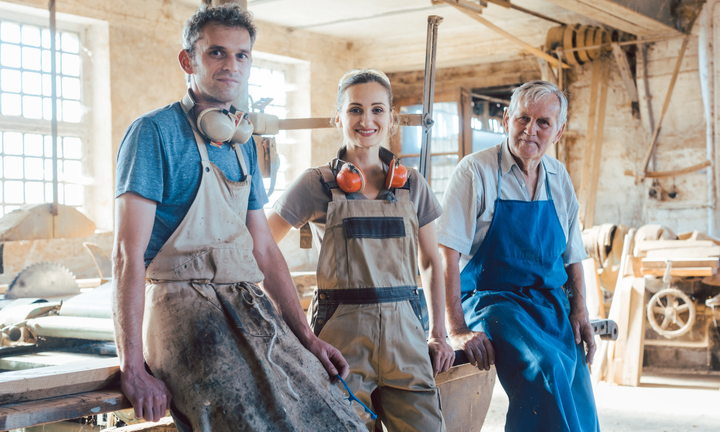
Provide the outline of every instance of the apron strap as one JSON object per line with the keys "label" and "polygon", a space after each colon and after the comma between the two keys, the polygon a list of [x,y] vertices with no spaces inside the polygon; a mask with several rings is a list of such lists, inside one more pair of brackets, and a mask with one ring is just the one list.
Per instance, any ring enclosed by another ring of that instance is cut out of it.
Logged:
{"label": "apron strap", "polygon": [[208,162],[209,158],[207,150],[207,146],[204,140],[194,128],[193,130],[196,141],[196,144],[201,157],[202,162]]}
{"label": "apron strap", "polygon": [[[241,145],[248,145],[247,143],[245,144],[234,143],[232,146],[235,151],[236,155],[242,171],[242,175],[245,176],[249,175],[247,168],[245,159],[240,148]],[[254,145],[254,141],[253,139],[253,143]]]}
{"label": "apron strap", "polygon": [[547,196],[549,201],[552,201],[552,197],[550,188],[549,183],[549,175],[545,165],[544,161],[541,160],[543,168],[545,175],[545,183]]}
{"label": "apron strap", "polygon": [[409,187],[403,187],[401,188],[394,188],[393,191],[398,202],[410,202],[410,191]]}

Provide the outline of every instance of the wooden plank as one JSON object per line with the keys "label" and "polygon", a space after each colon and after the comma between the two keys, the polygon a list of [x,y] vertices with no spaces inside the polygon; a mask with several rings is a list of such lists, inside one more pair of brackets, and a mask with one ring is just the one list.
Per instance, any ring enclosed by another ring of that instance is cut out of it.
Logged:
{"label": "wooden plank", "polygon": [[7,372],[0,374],[0,405],[19,402],[100,390],[115,386],[119,381],[120,370],[118,358],[109,358],[68,365],[47,367],[20,371]]}
{"label": "wooden plank", "polygon": [[[696,267],[678,268],[672,267],[670,274],[671,276],[684,277],[701,277],[712,276],[717,271],[717,267]],[[665,269],[661,268],[642,268],[642,275],[663,276],[665,273]]]}
{"label": "wooden plank", "polygon": [[478,15],[476,12],[463,8],[463,6],[457,4],[451,0],[443,0],[444,2],[453,6],[462,13],[482,24],[491,30],[503,36],[507,39],[523,47],[531,53],[544,59],[554,66],[562,65],[563,68],[571,68],[564,63],[560,63],[558,59],[534,47],[511,34]]}
{"label": "wooden plank", "polygon": [[593,225],[586,225],[587,204],[589,195],[589,186],[592,175],[592,156],[596,134],[595,133],[595,127],[599,87],[601,76],[601,66],[602,68],[601,58],[593,61],[592,65],[591,84],[591,91],[586,132],[583,164],[579,196],[580,206],[579,213],[579,218],[585,228],[591,228]]}
{"label": "wooden plank", "polygon": [[[699,257],[701,258],[676,258],[672,260],[672,268],[697,267],[717,267],[720,263],[720,258],[712,257],[705,258]],[[647,269],[658,268],[665,269],[667,265],[666,260],[654,258],[642,258],[642,268]]]}
{"label": "wooden plank", "polygon": [[70,396],[58,397],[21,403],[0,406],[0,430],[16,429],[66,420],[85,416],[111,412],[132,407],[128,399],[123,395],[119,388],[110,390],[84,393]]}
{"label": "wooden plank", "polygon": [[495,366],[488,371],[479,371],[476,367],[466,364],[453,367],[448,371],[438,374],[436,381],[443,408],[443,413],[448,431],[473,431],[481,429],[489,408],[491,400],[496,377]]}
{"label": "wooden plank", "polygon": [[639,36],[649,36],[661,34],[678,34],[679,32],[675,29],[650,18],[642,14],[617,4],[610,0],[548,0],[552,3],[617,29]]}
{"label": "wooden plank", "polygon": [[640,379],[642,372],[642,366],[644,354],[645,328],[646,317],[645,292],[645,283],[644,278],[635,278],[632,284],[630,304],[630,311],[625,351],[625,356],[623,360],[623,374],[621,384],[636,387],[640,385]]}
{"label": "wooden plank", "polygon": [[611,317],[618,325],[618,336],[617,340],[610,344],[614,346],[610,353],[612,354],[609,364],[609,371],[605,381],[612,383],[621,384],[624,371],[624,361],[627,343],[630,317],[630,308],[632,292],[632,286],[635,279],[633,276],[626,276],[620,281],[619,286],[615,291],[611,308],[617,310],[617,315],[615,318]]}
{"label": "wooden plank", "polygon": [[599,276],[597,270],[597,264],[594,258],[588,258],[582,261],[583,272],[585,284],[586,300],[586,304],[590,319],[602,318],[606,318]]}
{"label": "wooden plank", "polygon": [[633,102],[639,102],[638,94],[634,79],[632,77],[629,64],[625,53],[617,43],[612,43],[612,51],[618,65],[621,77]]}
{"label": "wooden plank", "polygon": [[[679,249],[702,248],[712,248],[716,246],[714,242],[707,240],[646,240],[639,243],[636,249],[640,252],[644,252],[652,250],[665,249]],[[710,257],[714,255],[706,255]],[[694,258],[697,255],[693,255]]]}
{"label": "wooden plank", "polygon": [[691,258],[693,257],[716,257],[720,255],[720,246],[714,246],[712,247],[686,248],[674,249],[664,249],[648,250],[645,254],[646,258],[661,259]]}
{"label": "wooden plank", "polygon": [[595,133],[593,163],[590,185],[588,193],[587,208],[585,215],[585,226],[590,227],[594,225],[595,206],[597,197],[597,188],[599,179],[602,148],[604,137],[604,128],[609,78],[609,64],[606,60],[602,60],[602,72],[599,107],[597,125]]}

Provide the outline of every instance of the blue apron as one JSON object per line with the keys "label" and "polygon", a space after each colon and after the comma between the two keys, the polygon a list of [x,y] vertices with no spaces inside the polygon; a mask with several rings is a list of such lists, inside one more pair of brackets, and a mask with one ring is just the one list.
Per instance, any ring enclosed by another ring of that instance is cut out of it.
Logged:
{"label": "blue apron", "polygon": [[562,287],[567,280],[562,257],[567,242],[552,199],[547,172],[545,182],[548,201],[501,200],[501,146],[498,156],[498,181],[494,215],[488,232],[482,244],[461,274],[462,305],[467,325],[471,330],[485,332],[495,348],[497,375],[510,399],[505,431],[556,431],[589,432],[600,430],[583,344],[576,345],[569,319],[570,304]]}

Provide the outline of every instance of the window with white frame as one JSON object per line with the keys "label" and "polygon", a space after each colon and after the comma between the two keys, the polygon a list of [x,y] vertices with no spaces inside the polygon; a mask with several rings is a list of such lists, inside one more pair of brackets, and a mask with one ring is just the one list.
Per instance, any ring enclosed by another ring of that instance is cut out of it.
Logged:
{"label": "window with white frame", "polygon": [[[48,26],[38,25],[37,21],[0,18],[0,217],[22,205],[53,201],[52,186],[53,181],[51,123],[52,116],[50,32]],[[84,185],[82,159],[88,128],[84,123],[82,62],[81,55],[82,43],[80,31],[60,29],[56,33],[56,46],[58,141],[58,201],[63,204],[79,207],[84,205]]]}
{"label": "window with white frame", "polygon": [[[264,98],[272,98],[272,101],[263,108],[263,112],[276,116],[281,119],[285,119],[287,115],[286,105],[287,99],[286,77],[285,72],[281,65],[274,68],[252,67],[249,82],[249,92],[251,99],[251,106],[259,102]],[[285,190],[288,184],[286,176],[287,166],[287,159],[283,154],[279,154],[279,163],[274,190],[269,197],[269,202],[264,208],[270,208]],[[285,144],[288,141],[286,131],[282,130],[275,136],[277,145]],[[266,190],[270,187],[271,178],[263,179]]]}

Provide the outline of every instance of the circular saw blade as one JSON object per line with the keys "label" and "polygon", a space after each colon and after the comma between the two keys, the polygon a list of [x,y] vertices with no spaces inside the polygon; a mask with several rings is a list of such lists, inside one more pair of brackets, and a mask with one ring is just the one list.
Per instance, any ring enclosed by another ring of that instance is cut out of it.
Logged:
{"label": "circular saw blade", "polygon": [[18,274],[9,286],[4,299],[33,298],[38,298],[68,296],[80,294],[80,289],[73,274],[65,267],[55,263],[43,262],[30,265],[18,273]]}

